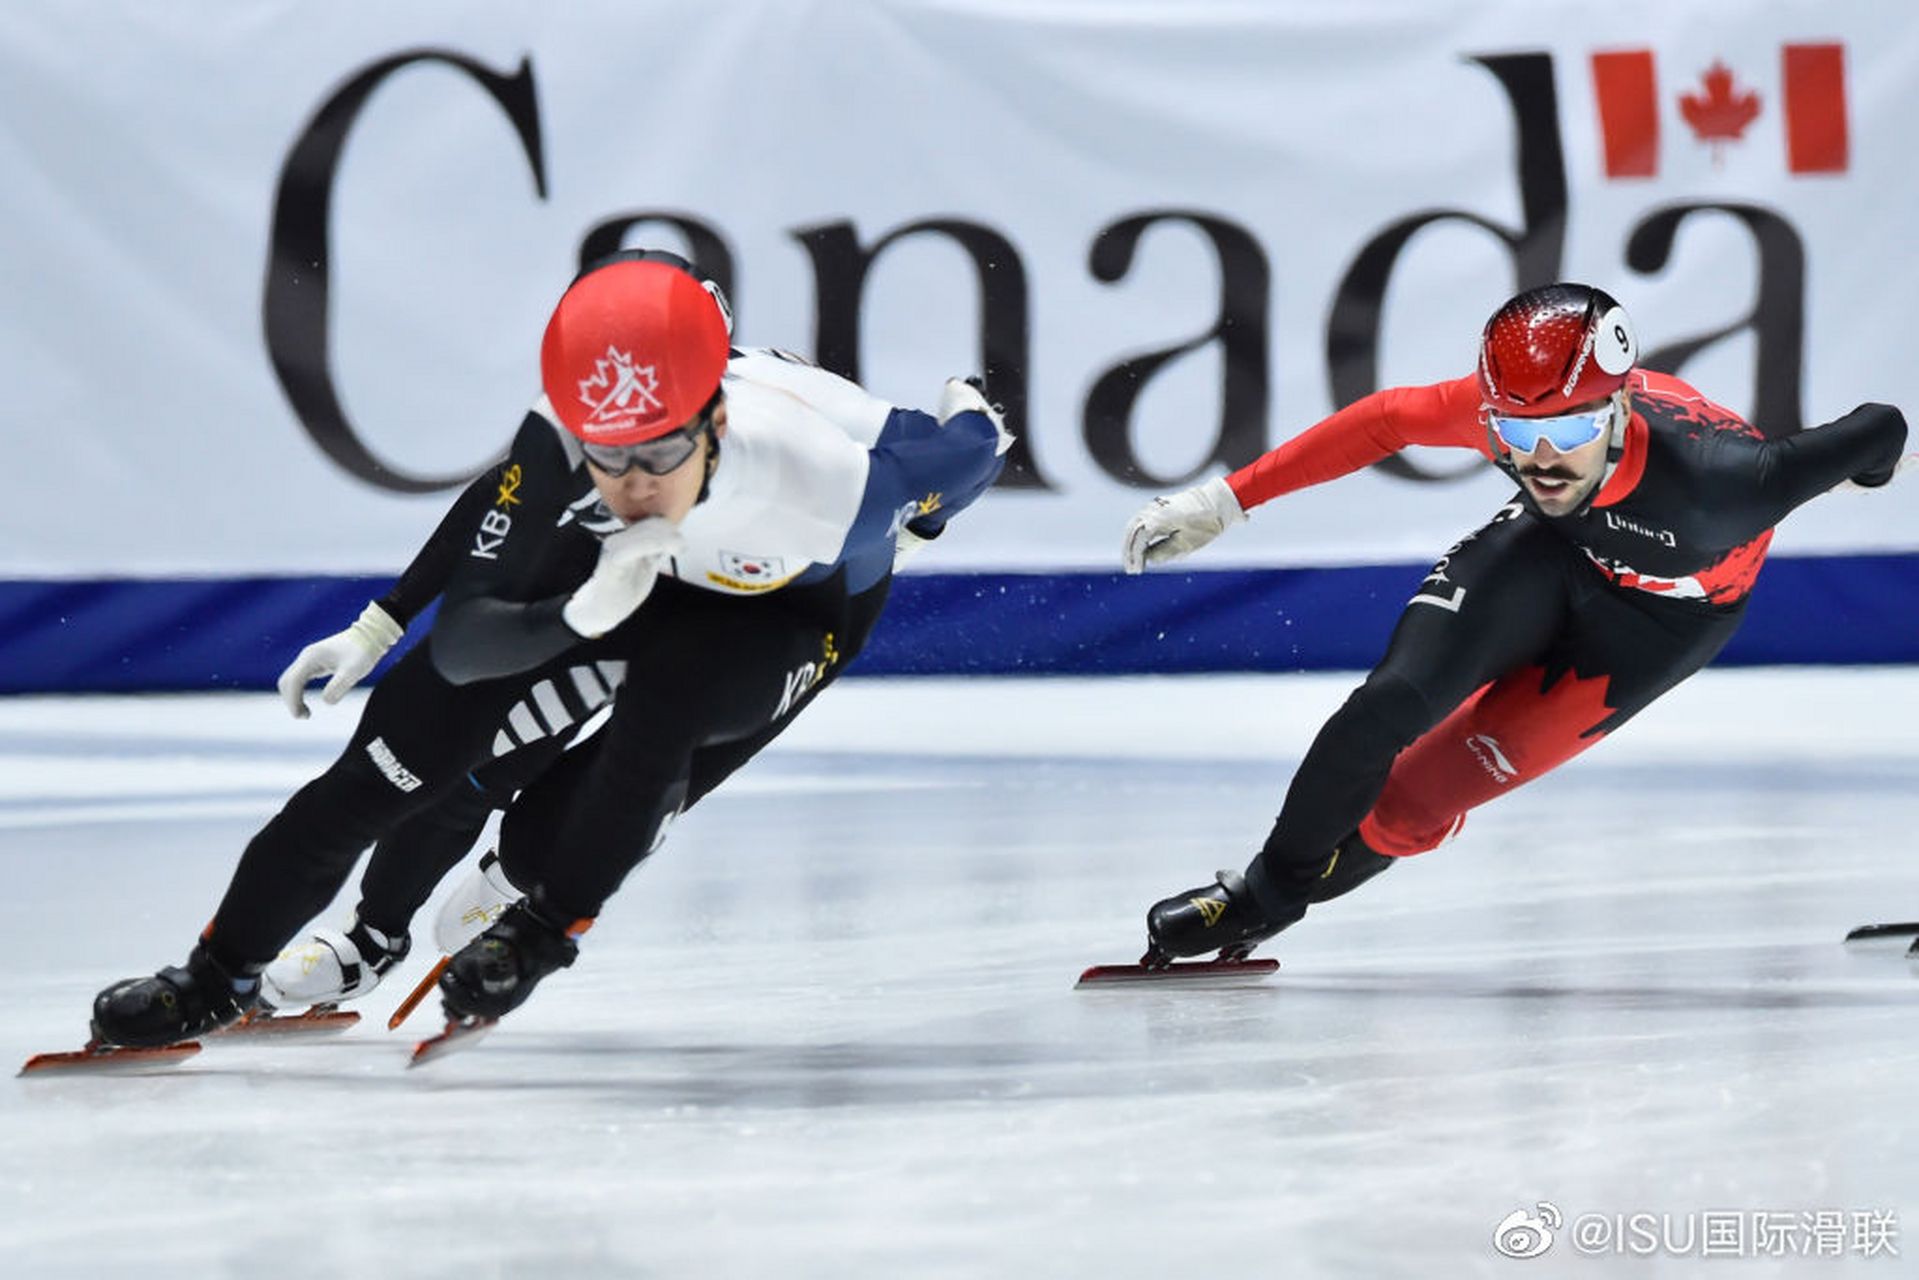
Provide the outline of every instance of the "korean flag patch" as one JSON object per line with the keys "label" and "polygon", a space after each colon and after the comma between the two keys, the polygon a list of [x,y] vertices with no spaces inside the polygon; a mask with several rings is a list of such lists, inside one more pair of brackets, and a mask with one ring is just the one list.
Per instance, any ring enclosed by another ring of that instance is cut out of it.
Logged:
{"label": "korean flag patch", "polygon": [[720,555],[723,572],[728,576],[745,582],[756,583],[778,581],[783,575],[783,560],[776,557],[751,556],[723,550]]}

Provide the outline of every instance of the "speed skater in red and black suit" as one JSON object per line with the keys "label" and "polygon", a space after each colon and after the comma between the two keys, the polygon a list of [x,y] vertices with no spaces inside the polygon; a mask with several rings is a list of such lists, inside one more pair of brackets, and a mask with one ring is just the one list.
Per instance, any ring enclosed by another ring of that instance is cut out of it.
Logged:
{"label": "speed skater in red and black suit", "polygon": [[1317,734],[1293,779],[1269,837],[1244,872],[1157,902],[1148,912],[1148,966],[1215,951],[1239,958],[1323,901],[1349,891],[1406,856],[1428,851],[1460,828],[1468,811],[1569,761],[1709,662],[1737,630],[1776,525],[1796,507],[1837,486],[1883,487],[1901,464],[1907,428],[1899,409],[1869,402],[1824,425],[1773,438],[1675,376],[1638,367],[1638,346],[1624,308],[1599,288],[1565,282],[1519,293],[1496,311],[1482,332],[1477,372],[1436,386],[1388,388],[1353,403],[1235,473],[1149,504],[1127,527],[1122,560],[1129,574],[1190,554],[1269,499],[1354,472],[1410,445],[1475,448],[1520,485],[1512,500],[1440,558],[1405,607],[1380,662]]}

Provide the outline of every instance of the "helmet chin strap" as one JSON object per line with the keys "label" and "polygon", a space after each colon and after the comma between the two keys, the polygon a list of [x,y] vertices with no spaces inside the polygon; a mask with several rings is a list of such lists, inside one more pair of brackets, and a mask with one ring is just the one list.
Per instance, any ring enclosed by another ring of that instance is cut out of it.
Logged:
{"label": "helmet chin strap", "polygon": [[1607,454],[1607,464],[1601,478],[1600,487],[1610,480],[1623,456],[1626,438],[1631,418],[1631,412],[1626,392],[1622,389],[1611,394],[1613,412]]}
{"label": "helmet chin strap", "polygon": [[1626,393],[1623,388],[1610,396],[1613,410],[1604,469],[1576,513],[1580,515],[1587,513],[1598,495],[1612,478],[1623,456],[1631,415]]}

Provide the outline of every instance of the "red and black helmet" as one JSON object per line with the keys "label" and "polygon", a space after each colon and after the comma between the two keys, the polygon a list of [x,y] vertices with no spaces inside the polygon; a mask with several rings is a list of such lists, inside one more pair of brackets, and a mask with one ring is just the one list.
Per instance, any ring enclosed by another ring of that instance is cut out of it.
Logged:
{"label": "red and black helmet", "polygon": [[1561,282],[1522,292],[1499,308],[1485,326],[1480,344],[1479,379],[1484,403],[1495,412],[1531,415],[1555,412],[1599,399],[1621,389],[1638,358],[1638,346],[1630,321],[1620,304],[1604,291],[1584,284]]}
{"label": "red and black helmet", "polygon": [[730,354],[728,317],[717,292],[671,261],[623,253],[593,265],[576,278],[557,304],[545,330],[541,350],[542,383],[555,414],[567,430],[588,444],[630,445],[664,436],[697,418],[717,393]]}

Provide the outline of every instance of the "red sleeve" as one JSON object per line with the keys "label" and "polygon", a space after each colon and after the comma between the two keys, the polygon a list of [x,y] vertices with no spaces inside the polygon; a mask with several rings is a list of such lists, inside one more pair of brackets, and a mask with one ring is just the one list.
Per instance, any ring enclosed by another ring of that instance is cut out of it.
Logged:
{"label": "red sleeve", "polygon": [[1412,445],[1467,447],[1491,457],[1481,418],[1482,402],[1475,374],[1430,386],[1388,388],[1365,397],[1326,418],[1226,478],[1243,509],[1249,509],[1272,498],[1360,470]]}

